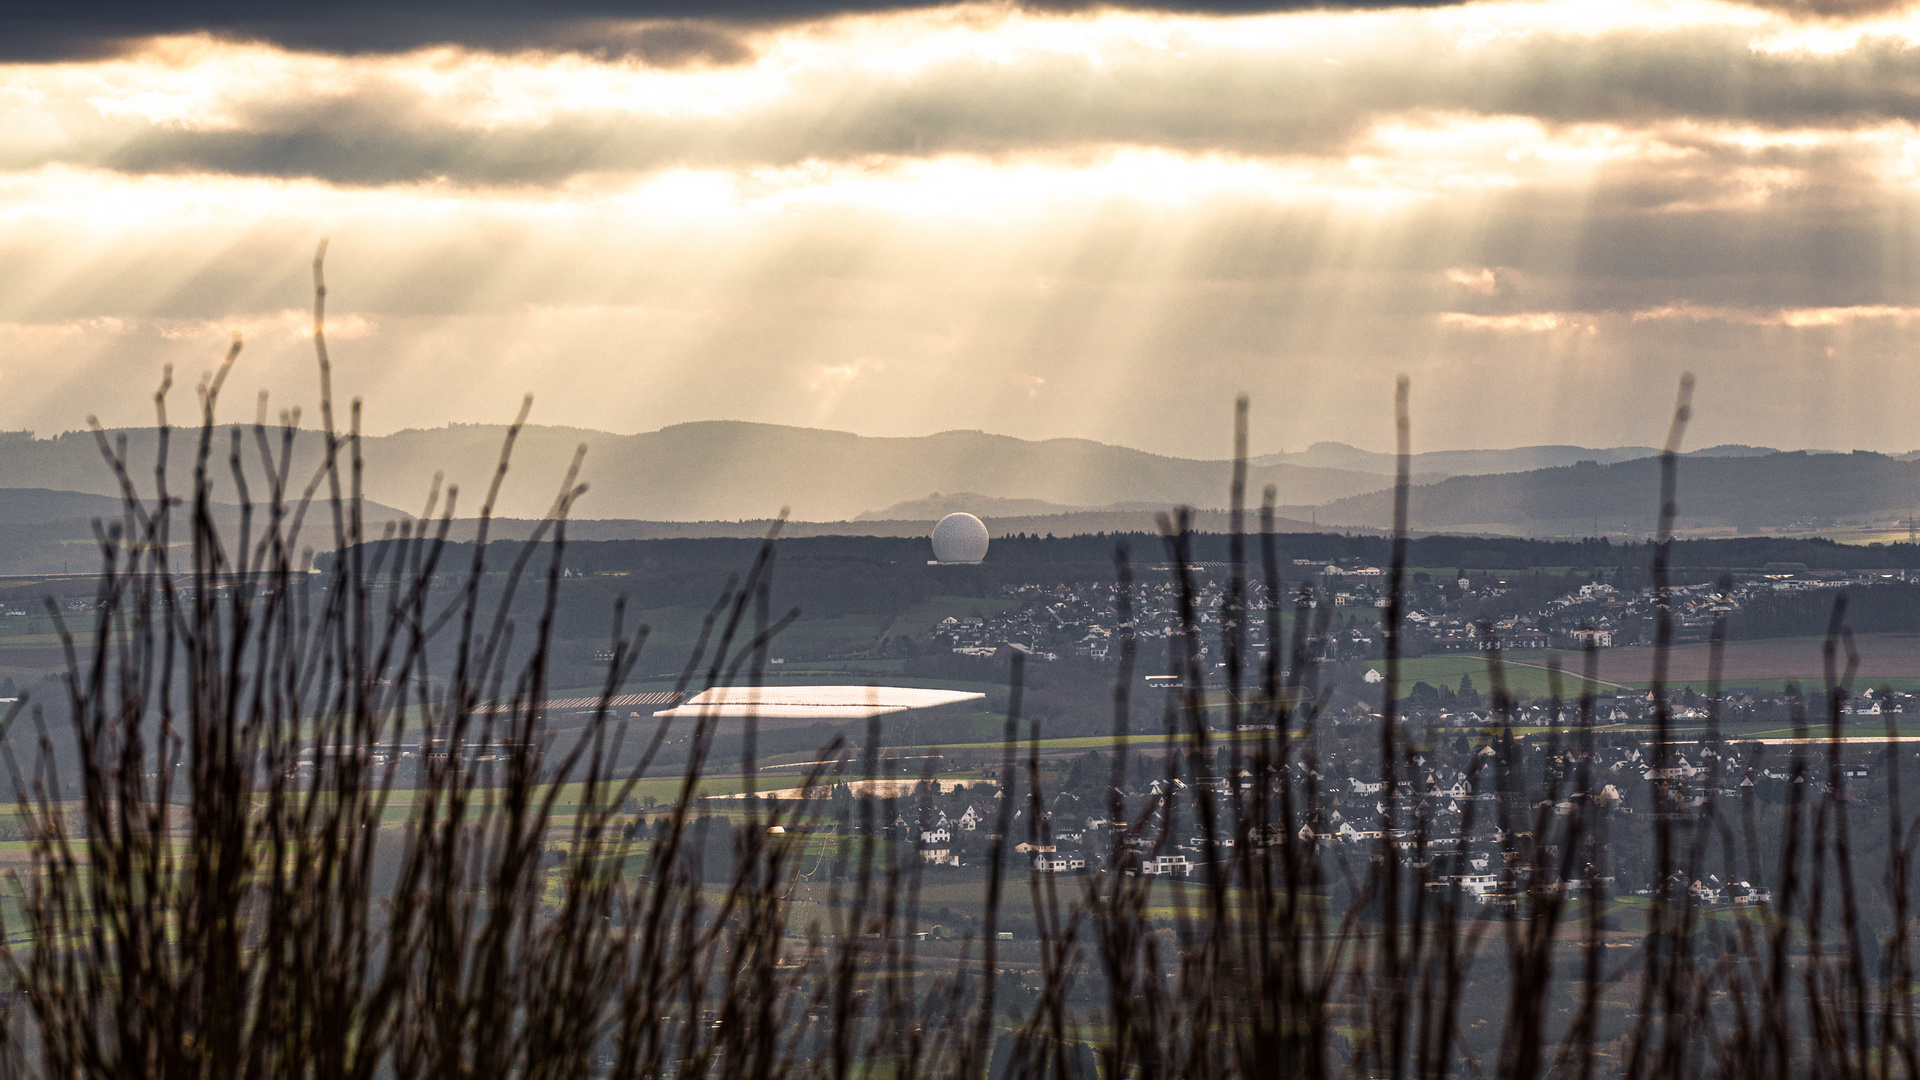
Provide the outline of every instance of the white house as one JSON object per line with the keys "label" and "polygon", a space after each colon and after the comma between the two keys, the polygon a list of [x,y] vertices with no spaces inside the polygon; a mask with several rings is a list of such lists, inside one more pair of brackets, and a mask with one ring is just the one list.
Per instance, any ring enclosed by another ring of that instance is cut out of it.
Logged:
{"label": "white house", "polygon": [[1139,872],[1146,875],[1167,875],[1190,876],[1192,865],[1184,854],[1173,854],[1171,855],[1160,855],[1143,863]]}
{"label": "white house", "polygon": [[1500,885],[1501,875],[1490,873],[1477,873],[1457,876],[1456,880],[1463,891],[1476,897],[1497,891]]}

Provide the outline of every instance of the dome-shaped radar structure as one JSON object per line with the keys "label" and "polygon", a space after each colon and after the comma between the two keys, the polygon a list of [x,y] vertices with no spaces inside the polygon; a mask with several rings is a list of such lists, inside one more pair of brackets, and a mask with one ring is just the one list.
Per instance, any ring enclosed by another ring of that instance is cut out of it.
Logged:
{"label": "dome-shaped radar structure", "polygon": [[947,515],[937,523],[931,538],[935,562],[945,564],[979,564],[984,558],[989,545],[989,533],[983,522],[973,515],[961,512]]}

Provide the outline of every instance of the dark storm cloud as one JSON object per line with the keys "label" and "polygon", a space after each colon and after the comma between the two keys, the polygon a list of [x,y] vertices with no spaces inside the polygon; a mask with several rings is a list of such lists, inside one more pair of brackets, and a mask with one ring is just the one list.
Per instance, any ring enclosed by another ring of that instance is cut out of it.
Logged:
{"label": "dark storm cloud", "polygon": [[[739,42],[717,24],[761,24],[938,6],[938,0],[544,0],[399,0],[377,3],[360,0],[301,8],[235,0],[181,0],[169,3],[93,0],[78,3],[38,5],[41,10],[10,13],[0,44],[0,60],[89,59],[118,52],[133,40],[153,35],[201,32],[272,42],[290,48],[347,53],[379,53],[447,44],[502,51],[538,48],[636,57],[668,64],[694,59],[722,64],[743,59]],[[1036,11],[1073,11],[1107,8],[1192,14],[1243,14],[1318,10],[1350,11],[1457,6],[1465,0],[1020,0],[1013,6]],[[1747,0],[1750,6],[1815,20],[1865,16],[1903,7],[1908,0]],[[709,24],[701,29],[610,30],[610,24],[637,22]]]}
{"label": "dark storm cloud", "polygon": [[155,5],[83,4],[56,12],[9,19],[0,41],[0,62],[37,62],[97,59],[122,54],[153,36],[206,32],[228,39],[266,42],[290,49],[347,54],[390,53],[437,45],[454,45],[490,51],[515,52],[532,49],[579,53],[604,58],[632,58],[669,68],[695,61],[726,65],[751,59],[752,54],[723,23],[729,18],[772,21],[777,4],[755,17],[746,3],[737,14],[705,5],[668,0],[613,18],[590,9],[613,6],[576,2],[511,10],[502,5],[404,4],[336,5],[310,15],[272,16],[210,4]]}
{"label": "dark storm cloud", "polygon": [[1817,19],[1843,18],[1871,15],[1894,10],[1907,6],[1909,0],[1747,0],[1749,5],[1796,16]]}
{"label": "dark storm cloud", "polygon": [[[64,124],[57,139],[0,141],[0,168],[69,164],[139,173],[200,171],[374,184],[440,178],[474,184],[544,184],[582,173],[855,159],[870,155],[1005,154],[1117,145],[1249,155],[1342,155],[1384,115],[1419,113],[1533,117],[1549,125],[1671,126],[1676,121],[1846,130],[1894,121],[1920,121],[1920,51],[1873,39],[1834,55],[1757,52],[1745,27],[1696,27],[1655,34],[1631,29],[1593,35],[1525,34],[1460,49],[1455,31],[1408,26],[1376,40],[1355,39],[1324,59],[1318,47],[1240,47],[1228,41],[1161,49],[1117,44],[1096,60],[1070,52],[1033,52],[1012,64],[965,56],[904,73],[827,64],[787,76],[782,90],[715,113],[611,109],[565,110],[479,126],[414,83],[374,71],[315,95],[301,88],[229,102],[233,123],[207,126],[93,115]],[[1701,155],[1703,166],[1615,192],[1656,207],[1695,197],[1687,186],[1729,179],[1706,165],[1797,168],[1850,183],[1844,150],[1726,146],[1675,129],[1662,136],[1676,153]],[[636,32],[656,64],[727,63],[751,53],[751,45],[710,24],[655,25]]]}
{"label": "dark storm cloud", "polygon": [[[338,2],[302,10],[278,4],[270,14],[253,2],[134,3],[121,0],[43,5],[40,11],[10,14],[0,39],[0,61],[92,59],[119,52],[138,39],[155,35],[202,32],[270,42],[289,48],[345,53],[381,53],[447,44],[494,50],[554,49],[604,56],[630,56],[670,64],[694,58],[723,64],[745,58],[738,41],[720,27],[727,23],[761,24],[938,6],[935,2],[876,0],[551,0],[537,4],[516,0],[398,0],[392,3]],[[1451,6],[1459,0],[1318,0],[1165,0],[1161,2],[1105,4],[1075,0],[1029,0],[1016,6],[1039,11],[1072,11],[1103,7],[1210,14]],[[613,24],[635,22],[706,24],[702,27],[618,29]]]}

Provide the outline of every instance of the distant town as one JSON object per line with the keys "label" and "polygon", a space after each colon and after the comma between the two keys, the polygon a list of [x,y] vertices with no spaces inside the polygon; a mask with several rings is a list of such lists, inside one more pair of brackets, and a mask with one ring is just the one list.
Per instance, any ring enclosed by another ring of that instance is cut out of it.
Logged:
{"label": "distant town", "polygon": [[[1855,598],[1908,583],[1906,569],[1862,571],[1810,570],[1801,565],[1775,565],[1762,572],[1723,575],[1720,581],[1672,585],[1662,598],[1650,584],[1628,584],[1623,573],[1410,572],[1403,586],[1400,656],[1515,654],[1519,662],[1538,663],[1524,655],[1548,650],[1573,651],[1655,645],[1657,608],[1664,601],[1670,612],[1672,645],[1708,642],[1717,623],[1727,635],[1754,637],[1748,616],[1758,612],[1778,619],[1783,607],[1823,612],[1844,590]],[[1113,658],[1117,634],[1129,631],[1142,642],[1181,635],[1181,588],[1173,581],[1134,585],[1126,599],[1132,618],[1118,624],[1116,586],[1105,582],[1005,585],[1000,590],[1019,604],[996,615],[948,616],[937,628],[936,639],[955,653],[988,657],[1012,648],[1045,662],[1071,656],[1103,661]],[[1294,559],[1295,583],[1275,606],[1260,581],[1247,582],[1245,643],[1255,658],[1266,653],[1272,610],[1289,636],[1300,618],[1307,629],[1304,658],[1322,663],[1378,660],[1384,656],[1384,620],[1389,586],[1382,568],[1350,559],[1341,564]],[[1223,666],[1220,622],[1229,588],[1223,566],[1191,566],[1194,644],[1209,682],[1218,681]],[[1813,633],[1821,627],[1810,624],[1786,629]]]}

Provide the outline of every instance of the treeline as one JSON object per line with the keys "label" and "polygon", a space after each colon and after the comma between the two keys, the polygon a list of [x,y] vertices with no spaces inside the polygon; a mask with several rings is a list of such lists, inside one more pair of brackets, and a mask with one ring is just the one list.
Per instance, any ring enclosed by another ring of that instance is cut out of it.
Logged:
{"label": "treeline", "polygon": [[[795,573],[847,577],[846,570],[882,575],[888,585],[948,595],[984,594],[1002,583],[1110,579],[1115,549],[1124,549],[1141,572],[1166,564],[1168,543],[1160,535],[1103,533],[1077,536],[1011,536],[993,540],[986,561],[978,566],[927,566],[931,553],[927,539],[914,537],[831,536],[782,539],[774,546],[781,565]],[[1476,536],[1428,536],[1408,540],[1409,566],[1494,570],[1540,567],[1643,570],[1651,563],[1653,544],[1594,538],[1568,541]],[[707,585],[752,562],[760,540],[722,537],[568,542],[566,565],[579,572],[658,576],[664,588],[679,580],[689,595],[710,596]],[[1821,538],[1749,538],[1677,540],[1671,546],[1670,564],[1678,570],[1763,569],[1772,564],[1800,564],[1811,570],[1920,569],[1920,544],[1847,545]],[[1383,566],[1390,558],[1390,541],[1379,536],[1326,533],[1283,533],[1273,538],[1283,577],[1296,578],[1295,558],[1332,562],[1348,558]],[[1230,537],[1206,532],[1189,537],[1191,560],[1222,563],[1230,559]],[[520,549],[520,541],[494,542],[502,566]],[[1248,557],[1258,563],[1260,538],[1248,537]],[[455,565],[465,565],[465,543],[452,544]],[[328,554],[320,559],[323,569],[333,560]]]}
{"label": "treeline", "polygon": [[[1833,616],[1836,595],[1834,589],[1773,594],[1754,599],[1728,620],[1727,633],[1730,638],[1753,639],[1826,634]],[[1920,632],[1920,585],[1902,582],[1845,589],[1845,622],[1855,633],[1880,632]]]}

